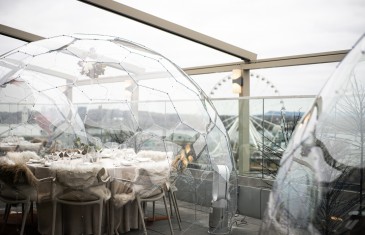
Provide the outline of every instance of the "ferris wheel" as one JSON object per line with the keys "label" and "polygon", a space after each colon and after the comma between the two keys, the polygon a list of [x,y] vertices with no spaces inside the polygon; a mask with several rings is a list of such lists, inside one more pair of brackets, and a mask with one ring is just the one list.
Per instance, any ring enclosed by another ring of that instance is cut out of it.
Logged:
{"label": "ferris wheel", "polygon": [[[275,106],[274,110],[280,110],[280,112],[285,114],[285,107],[284,100],[281,98],[279,89],[277,87],[271,80],[262,75],[251,72],[250,77],[251,77],[250,84],[250,97],[259,97],[270,101],[270,104],[267,105],[268,107]],[[222,78],[219,79],[212,88],[209,93],[209,97],[213,100],[221,98],[237,98],[239,95],[231,93],[232,85],[232,79],[230,73]],[[262,112],[262,108],[257,105],[257,110],[254,110],[254,104],[249,112],[254,113]],[[225,120],[229,125],[230,120]],[[230,105],[226,103],[224,106]],[[268,97],[269,99],[264,98]]]}
{"label": "ferris wheel", "polygon": [[[250,76],[250,97],[261,97],[257,99],[259,104],[266,97],[270,97],[270,103],[267,111],[271,111],[269,106],[272,105],[275,112],[279,111],[280,123],[269,119],[267,113],[262,113],[262,105],[250,105],[250,112],[255,113],[250,116],[250,145],[258,147],[262,141],[263,134],[267,138],[273,141],[278,135],[282,128],[282,118],[285,118],[285,105],[283,100],[280,96],[280,92],[276,85],[269,79],[259,74],[251,73]],[[209,94],[210,97],[213,101],[220,98],[227,97],[227,94],[232,94],[229,89],[232,89],[232,80],[231,75],[226,75],[215,83]],[[239,124],[237,115],[233,115],[222,119],[232,142],[233,152],[237,152],[235,150],[237,146],[234,145],[238,143],[238,126]],[[260,111],[262,115],[254,115]],[[230,104],[226,103],[223,105],[226,106]],[[256,107],[257,111],[254,110]]]}
{"label": "ferris wheel", "polygon": [[[264,76],[255,73],[251,73],[250,75],[251,79],[250,81],[251,85],[250,90],[251,96],[280,96],[280,92],[273,82]],[[215,83],[215,84],[212,88],[209,94],[210,98],[215,98],[219,97],[220,93],[221,92],[225,92],[226,95],[227,90],[230,89],[231,83],[232,80],[231,75],[226,75]]]}

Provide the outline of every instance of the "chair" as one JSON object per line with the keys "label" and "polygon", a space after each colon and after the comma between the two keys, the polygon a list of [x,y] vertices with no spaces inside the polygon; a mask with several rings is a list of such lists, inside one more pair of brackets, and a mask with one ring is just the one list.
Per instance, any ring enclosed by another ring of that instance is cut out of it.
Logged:
{"label": "chair", "polygon": [[167,206],[165,194],[166,193],[164,188],[162,187],[161,187],[158,193],[148,197],[141,197],[141,195],[137,194],[136,197],[139,211],[141,219],[142,227],[143,225],[144,234],[147,235],[147,232],[144,220],[144,212],[142,208],[142,203],[145,202],[155,202],[161,199],[162,198],[164,202],[166,213],[167,215],[170,228],[170,231],[172,235],[174,234],[172,226],[170,214],[168,209]]}
{"label": "chair", "polygon": [[174,207],[175,212],[179,227],[180,231],[181,229],[181,219],[176,197],[175,192],[178,191],[177,187],[174,185],[170,185],[167,190],[168,195],[169,199],[171,215],[172,213],[172,207]]}
{"label": "chair", "polygon": [[179,191],[178,190],[178,188],[176,186],[176,181],[178,177],[178,173],[176,169],[174,167],[171,172],[170,170],[170,174],[168,183],[166,183],[166,187],[169,200],[171,214],[173,214],[172,207],[174,208],[176,216],[178,223],[180,231],[181,229],[181,219],[176,197],[175,192]]}
{"label": "chair", "polygon": [[7,223],[11,210],[11,206],[21,204],[22,206],[22,220],[20,232],[20,235],[23,235],[27,218],[30,210],[33,208],[33,202],[39,202],[45,200],[46,198],[51,199],[52,197],[52,192],[51,190],[46,194],[39,193],[38,188],[42,183],[46,182],[50,183],[53,182],[54,178],[50,177],[42,179],[37,179],[32,173],[26,165],[22,164],[0,164],[0,200],[6,204],[5,209],[3,220],[4,220],[4,224],[2,230],[4,229]]}
{"label": "chair", "polygon": [[110,228],[111,234],[119,234],[118,231],[119,224],[122,223],[122,221],[117,221],[120,223],[116,225],[115,222],[115,209],[117,209],[121,208],[129,202],[135,200],[135,193],[133,189],[133,183],[129,180],[117,178],[114,178],[112,182],[111,183],[111,198],[109,202],[110,208],[110,217],[109,215],[110,221]]}
{"label": "chair", "polygon": [[104,168],[96,170],[74,171],[65,169],[56,171],[56,179],[53,190],[57,192],[53,199],[52,229],[52,235],[55,235],[55,230],[57,210],[57,204],[63,204],[75,206],[83,206],[95,204],[99,206],[99,213],[98,230],[95,234],[102,235],[102,225],[103,205],[110,197],[110,190],[106,187],[111,176],[107,176]]}
{"label": "chair", "polygon": [[[174,185],[170,185],[166,187],[166,191],[168,196],[170,208],[170,215],[174,214],[173,213],[173,209],[171,208],[174,208],[180,232],[182,230],[181,227],[181,219],[179,210],[176,197],[175,192],[178,191],[177,187]],[[153,202],[153,218],[154,220],[155,208],[155,202]]]}
{"label": "chair", "polygon": [[[146,169],[140,168],[137,179],[134,183],[134,187],[136,194],[136,198],[138,206],[139,213],[144,232],[145,235],[147,235],[147,232],[144,220],[144,211],[142,207],[142,203],[147,202],[152,202],[154,203],[162,198],[164,202],[166,214],[167,216],[171,234],[174,234],[172,226],[170,214],[167,206],[165,194],[166,194],[166,184],[161,182],[167,179],[158,175],[151,175]],[[153,213],[155,211],[153,207]],[[153,215],[154,218],[154,213]]]}

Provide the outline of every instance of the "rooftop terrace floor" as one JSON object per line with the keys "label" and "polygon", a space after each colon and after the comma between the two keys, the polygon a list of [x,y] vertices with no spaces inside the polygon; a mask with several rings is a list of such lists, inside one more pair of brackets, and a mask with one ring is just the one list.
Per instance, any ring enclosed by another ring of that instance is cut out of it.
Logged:
{"label": "rooftop terrace floor", "polygon": [[[178,203],[182,221],[181,225],[182,227],[182,231],[179,230],[178,224],[176,218],[172,216],[172,223],[175,235],[186,234],[202,235],[208,234],[209,218],[208,208],[199,206],[184,202],[178,200]],[[234,218],[234,222],[230,234],[235,235],[255,235],[259,233],[259,229],[261,224],[261,220],[240,215],[238,215]],[[20,224],[20,216],[9,219],[9,225],[3,230],[1,230],[2,224],[2,217],[4,210],[4,205],[0,202],[0,234],[8,235],[17,234],[19,233]],[[149,235],[171,234],[167,220],[160,220],[146,223],[147,231]],[[155,214],[156,218],[163,218],[165,215],[165,211],[162,200],[156,203]],[[32,225],[28,221],[26,232],[27,235],[40,235],[36,230],[36,225]],[[128,235],[138,235],[143,234],[142,227],[140,230],[132,230],[123,234]],[[152,217],[152,203],[148,203],[146,213],[147,217]],[[21,207],[19,206],[17,211],[21,212]],[[13,219],[18,217],[19,219]]]}
{"label": "rooftop terrace floor", "polygon": [[[189,203],[178,201],[178,203],[182,221],[181,226],[183,231],[180,231],[178,225],[177,221],[174,216],[172,219],[172,223],[174,231],[174,234],[178,235],[185,234],[204,235],[208,234],[209,218],[208,208],[199,206],[193,205]],[[259,229],[261,225],[261,220],[241,215],[237,215],[234,219],[234,223],[231,230],[230,234],[235,235],[255,235],[259,233]],[[149,235],[153,235],[170,234],[169,226],[167,221],[163,220],[164,221],[156,221],[152,223],[147,223],[147,231]],[[156,210],[155,208],[156,217],[160,216],[164,216],[166,214],[164,208],[162,200],[161,202],[156,202]],[[141,230],[133,230],[124,234],[129,235],[138,235],[143,234],[142,228]],[[147,215],[152,217],[152,204],[147,206]]]}

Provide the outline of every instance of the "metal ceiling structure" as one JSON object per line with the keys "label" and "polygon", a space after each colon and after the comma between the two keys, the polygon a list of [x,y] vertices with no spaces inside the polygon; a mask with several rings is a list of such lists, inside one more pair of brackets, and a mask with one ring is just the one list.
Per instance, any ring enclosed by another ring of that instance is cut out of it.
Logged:
{"label": "metal ceiling structure", "polygon": [[190,29],[173,23],[155,16],[125,5],[114,1],[88,0],[78,0],[80,1],[97,7],[133,20],[153,27],[172,34],[192,41],[206,46],[228,54],[239,58],[243,60],[248,61],[254,60],[258,57],[256,54],[238,47],[208,36]]}
{"label": "metal ceiling structure", "polygon": [[35,35],[28,32],[23,31],[18,29],[12,28],[2,24],[0,24],[0,34],[6,36],[21,40],[23,41],[30,42],[39,40],[44,39],[44,38],[38,35]]}
{"label": "metal ceiling structure", "polygon": [[[200,66],[195,67],[183,68],[186,73],[190,75],[194,75],[214,73],[223,72],[229,72],[235,69],[255,69],[270,68],[291,66],[306,65],[322,63],[326,63],[339,62],[345,57],[349,50],[341,50],[337,51],[318,53],[308,54],[274,58],[245,61],[229,63]],[[0,34],[17,39],[28,42],[44,39],[44,37],[27,32],[14,28],[9,27],[5,25],[0,24]],[[195,42],[205,45],[204,42]],[[220,51],[224,51],[223,47]],[[221,46],[225,46],[222,43]]]}
{"label": "metal ceiling structure", "polygon": [[254,69],[273,68],[282,67],[317,64],[322,63],[326,63],[339,62],[345,57],[349,50],[339,50],[341,51],[336,51],[320,53],[307,54],[291,56],[283,57],[270,58],[266,59],[261,59],[248,62],[237,62],[221,64],[203,66],[184,68],[185,72],[190,75],[194,75],[211,73],[220,72],[229,72],[235,69],[241,69],[245,70]]}

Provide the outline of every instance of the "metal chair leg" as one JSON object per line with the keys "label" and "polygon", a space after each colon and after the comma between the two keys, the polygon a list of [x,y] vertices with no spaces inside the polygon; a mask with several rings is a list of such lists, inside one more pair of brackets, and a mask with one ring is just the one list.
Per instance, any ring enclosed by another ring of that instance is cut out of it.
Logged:
{"label": "metal chair leg", "polygon": [[142,225],[143,226],[144,234],[147,235],[147,232],[144,220],[144,212],[141,205],[141,201],[138,195],[137,197],[137,202],[140,216]]}
{"label": "metal chair leg", "polygon": [[4,213],[3,218],[4,223],[3,224],[1,230],[1,234],[2,234],[6,226],[8,219],[11,209],[11,204],[6,204]]}
{"label": "metal chair leg", "polygon": [[163,196],[163,199],[165,206],[166,213],[168,217],[169,226],[170,226],[171,235],[172,235],[174,234],[172,226],[171,219],[168,207],[167,206],[166,198],[164,194]]}
{"label": "metal chair leg", "polygon": [[6,225],[8,220],[11,209],[11,204],[6,204],[6,206],[3,219],[4,221],[4,225]]}
{"label": "metal chair leg", "polygon": [[102,235],[102,225],[103,209],[103,203],[105,203],[101,200],[99,204],[99,220],[98,229],[98,233],[96,234],[101,235]]}
{"label": "metal chair leg", "polygon": [[155,201],[153,201],[153,221],[155,221]]}
{"label": "metal chair leg", "polygon": [[[176,217],[178,224],[180,232],[182,229],[181,230],[181,225],[180,212],[179,214],[176,198],[175,199],[174,194],[171,190],[169,194],[171,194],[173,205],[175,211]],[[170,207],[171,209],[171,204]]]}
{"label": "metal chair leg", "polygon": [[177,201],[176,197],[175,192],[172,191],[171,193],[172,195],[172,199],[174,202],[177,213],[178,220],[181,222],[182,221],[181,218],[178,205],[177,202]]}
{"label": "metal chair leg", "polygon": [[31,223],[33,227],[34,221],[34,204],[35,203],[31,202],[30,209]]}
{"label": "metal chair leg", "polygon": [[28,214],[30,210],[30,202],[25,203],[23,204],[24,206],[23,205],[24,210],[23,215],[21,228],[20,235],[23,235],[24,233],[25,226]]}
{"label": "metal chair leg", "polygon": [[52,218],[52,227],[51,234],[54,235],[55,233],[56,217],[57,202],[55,200],[53,203]]}
{"label": "metal chair leg", "polygon": [[173,206],[171,196],[171,190],[168,190],[168,196],[170,208],[170,213],[172,217],[173,212],[172,207]]}

